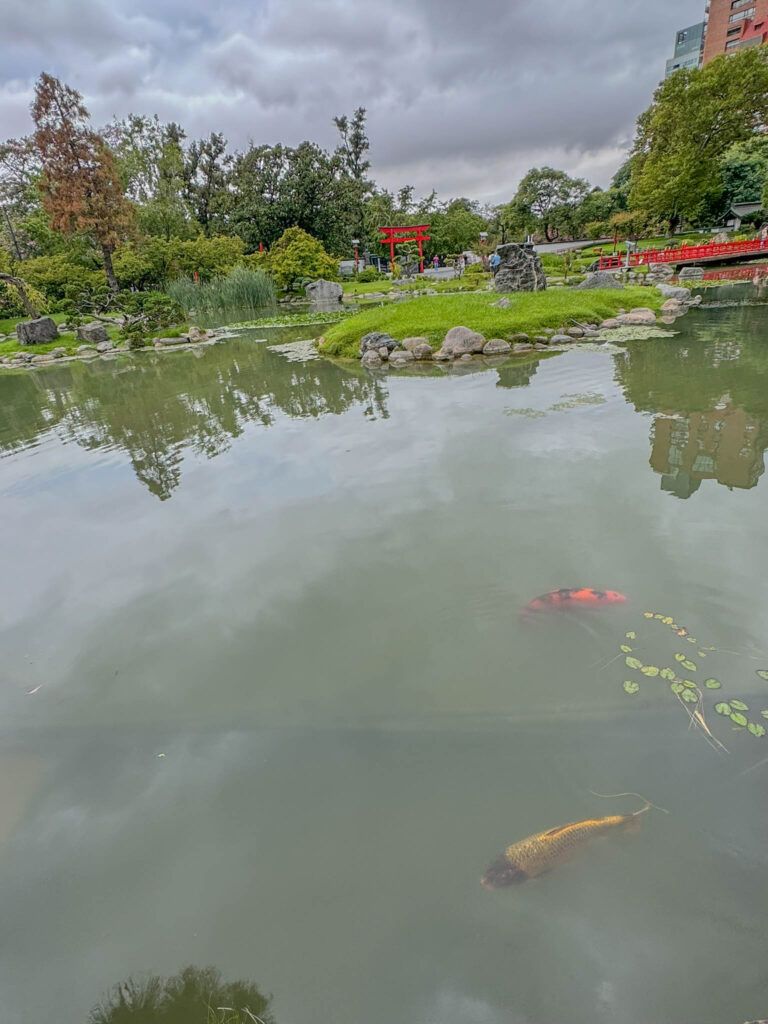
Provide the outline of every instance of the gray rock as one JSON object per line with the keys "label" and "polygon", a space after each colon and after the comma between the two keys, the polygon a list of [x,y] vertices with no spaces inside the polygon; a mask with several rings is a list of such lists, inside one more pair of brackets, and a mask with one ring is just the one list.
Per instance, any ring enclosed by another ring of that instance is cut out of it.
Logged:
{"label": "gray rock", "polygon": [[471,353],[464,353],[459,357],[461,361],[465,362],[472,361],[473,357]]}
{"label": "gray rock", "polygon": [[80,325],[76,330],[76,338],[81,341],[93,344],[109,341],[109,337],[106,329],[102,323],[95,321]]}
{"label": "gray rock", "polygon": [[506,341],[502,339],[490,339],[483,348],[483,355],[489,356],[492,355],[500,355],[508,353],[511,351],[511,345]]}
{"label": "gray rock", "polygon": [[390,365],[396,366],[403,365],[414,361],[415,357],[412,351],[397,349],[391,353],[389,359]]}
{"label": "gray rock", "polygon": [[548,349],[548,345],[537,342],[534,347],[536,351],[547,351]]}
{"label": "gray rock", "polygon": [[604,289],[623,290],[625,286],[610,273],[606,271],[595,271],[587,274],[586,278],[579,284],[575,286],[575,290]]}
{"label": "gray rock", "polygon": [[50,351],[49,355],[54,359],[59,359],[63,358],[66,354],[66,349],[62,347],[58,347]]}
{"label": "gray rock", "polygon": [[498,266],[494,280],[494,287],[497,292],[537,291],[547,289],[546,277],[541,260],[530,245],[522,245],[512,243],[496,248],[501,261]]}
{"label": "gray rock", "polygon": [[448,331],[443,342],[442,350],[453,356],[460,356],[464,354],[479,353],[483,351],[486,341],[483,335],[463,326],[457,326]]}
{"label": "gray rock", "polygon": [[323,279],[320,279],[307,285],[305,291],[306,296],[310,301],[315,302],[319,301],[324,302],[342,301],[343,291],[342,285],[335,282],[330,282]]}
{"label": "gray rock", "polygon": [[668,264],[652,264],[646,276],[646,281],[651,284],[655,284],[667,281],[674,275],[674,268]]}
{"label": "gray rock", "polygon": [[96,349],[98,353],[105,353],[111,351],[114,347],[113,343],[109,340],[104,340],[106,341],[101,341],[96,344]]}
{"label": "gray rock", "polygon": [[441,349],[435,351],[432,356],[433,360],[438,362],[449,361],[453,359],[453,355],[444,351],[441,347]]}
{"label": "gray rock", "polygon": [[528,334],[524,332],[517,332],[511,336],[510,340],[512,343],[519,342],[524,343],[529,341],[530,339]]}
{"label": "gray rock", "polygon": [[509,308],[512,304],[511,300],[505,296],[496,302],[492,304],[493,307],[498,308]]}
{"label": "gray rock", "polygon": [[19,345],[33,345],[47,343],[58,339],[58,328],[52,319],[48,317],[42,317],[31,321],[17,323],[16,329],[17,336]]}
{"label": "gray rock", "polygon": [[370,349],[363,354],[362,361],[362,366],[369,368],[374,368],[382,366],[382,361],[377,351]]}
{"label": "gray rock", "polygon": [[359,351],[361,356],[369,350],[373,350],[377,352],[382,347],[387,347],[390,351],[397,348],[397,341],[388,334],[381,332],[371,332],[363,337],[360,342],[360,349]]}
{"label": "gray rock", "polygon": [[566,333],[572,338],[577,339],[584,337],[585,331],[581,327],[575,326],[567,329]]}
{"label": "gray rock", "polygon": [[620,326],[618,319],[614,318],[606,318],[600,325],[600,329],[614,329]]}
{"label": "gray rock", "polygon": [[411,350],[416,360],[430,360],[432,357],[432,349],[428,342],[424,342]]}
{"label": "gray rock", "polygon": [[[178,337],[159,337],[153,339],[153,344],[158,347],[170,347],[184,345],[188,344],[188,339],[185,335]],[[105,351],[100,346],[96,346],[99,352]]]}
{"label": "gray rock", "polygon": [[674,298],[669,298],[661,307],[662,314],[673,314],[678,315],[686,312],[688,307],[688,303],[683,303]]}
{"label": "gray rock", "polygon": [[546,348],[549,338],[545,336],[536,336],[532,339],[537,347],[542,347]]}
{"label": "gray rock", "polygon": [[514,354],[523,354],[534,350],[534,346],[530,344],[522,343],[518,343],[513,346],[512,350]]}
{"label": "gray rock", "polygon": [[641,307],[632,310],[628,313],[622,314],[616,317],[620,324],[632,326],[637,325],[641,326],[648,325],[652,325],[656,323],[656,313],[650,309]]}
{"label": "gray rock", "polygon": [[564,334],[556,334],[551,337],[550,342],[555,345],[562,344],[568,344],[573,343],[574,339],[568,335]]}
{"label": "gray rock", "polygon": [[665,284],[658,284],[657,289],[665,299],[674,299],[684,304],[688,304],[691,300],[691,292],[686,288],[673,286]]}
{"label": "gray rock", "polygon": [[389,350],[386,346],[382,346],[378,351],[380,358],[384,361],[388,360],[389,356]]}
{"label": "gray rock", "polygon": [[48,354],[38,354],[33,356],[28,362],[35,365],[50,365],[53,361]]}
{"label": "gray rock", "polygon": [[704,273],[704,267],[686,266],[681,269],[679,275],[679,280],[699,280],[703,279]]}
{"label": "gray rock", "polygon": [[414,352],[417,347],[425,344],[430,345],[427,339],[423,337],[408,337],[401,342],[401,347],[406,350]]}
{"label": "gray rock", "polygon": [[191,343],[198,343],[207,341],[209,337],[209,333],[198,326],[193,325],[189,329],[187,337]]}

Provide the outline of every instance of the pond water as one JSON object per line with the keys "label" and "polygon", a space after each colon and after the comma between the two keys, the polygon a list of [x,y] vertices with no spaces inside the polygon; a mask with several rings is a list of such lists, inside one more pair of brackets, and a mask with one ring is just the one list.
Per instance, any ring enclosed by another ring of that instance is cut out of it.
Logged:
{"label": "pond water", "polygon": [[[734,699],[757,729],[768,703],[768,576],[764,452],[768,444],[768,309],[755,305],[696,310],[676,324],[674,338],[628,344],[619,354],[581,350],[482,370],[377,376],[321,360],[293,362],[268,346],[297,335],[264,331],[204,350],[98,361],[0,377],[0,491],[3,501],[0,870],[3,933],[0,975],[4,1021],[81,1024],[110,987],[128,977],[209,964],[270,994],[277,1024],[558,1024],[745,1021],[768,1015],[765,939],[768,893],[768,742],[715,711],[715,704]],[[639,834],[608,837],[541,878],[507,890],[486,891],[479,880],[489,861],[511,842],[569,821],[635,810],[634,798],[601,799],[591,794],[640,793],[671,812],[648,811]],[[536,595],[561,587],[610,587],[629,602],[593,612],[518,613]],[[624,656],[676,670],[699,684],[709,740],[664,679],[626,667]],[[669,616],[695,644],[644,612]]]}

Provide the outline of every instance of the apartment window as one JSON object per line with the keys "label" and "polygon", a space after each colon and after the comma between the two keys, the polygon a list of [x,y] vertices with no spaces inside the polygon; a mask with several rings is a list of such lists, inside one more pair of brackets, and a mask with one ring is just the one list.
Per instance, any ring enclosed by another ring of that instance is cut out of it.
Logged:
{"label": "apartment window", "polygon": [[742,29],[740,25],[729,30],[727,34],[727,38],[730,39],[734,37],[738,37],[741,35]]}
{"label": "apartment window", "polygon": [[727,44],[725,47],[726,51],[732,50],[741,45],[741,39],[735,39],[725,43]]}
{"label": "apartment window", "polygon": [[752,17],[755,13],[756,9],[754,6],[747,9],[731,15],[729,18],[729,22],[733,22]]}
{"label": "apartment window", "polygon": [[753,3],[753,0],[734,0],[731,4],[731,10],[738,10]]}

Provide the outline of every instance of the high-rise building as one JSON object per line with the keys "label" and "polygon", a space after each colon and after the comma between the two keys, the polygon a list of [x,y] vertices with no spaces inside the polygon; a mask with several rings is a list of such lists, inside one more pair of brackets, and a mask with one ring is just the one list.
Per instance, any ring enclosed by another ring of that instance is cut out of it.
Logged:
{"label": "high-rise building", "polygon": [[732,54],[746,47],[759,45],[768,40],[768,0],[708,0],[706,10],[706,30],[703,54],[704,65],[720,54]]}
{"label": "high-rise building", "polygon": [[666,64],[666,77],[682,68],[697,68],[701,66],[705,43],[705,36],[706,22],[703,21],[694,25],[678,31],[676,35],[674,54],[673,58],[669,59]]}

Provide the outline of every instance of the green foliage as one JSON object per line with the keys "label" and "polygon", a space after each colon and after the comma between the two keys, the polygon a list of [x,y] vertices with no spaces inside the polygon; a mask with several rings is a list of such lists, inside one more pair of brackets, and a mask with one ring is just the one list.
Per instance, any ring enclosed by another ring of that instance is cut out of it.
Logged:
{"label": "green foliage", "polygon": [[719,176],[722,193],[722,207],[724,213],[733,203],[750,202],[760,202],[768,182],[768,139],[761,135],[733,145],[725,151],[718,163]]}
{"label": "green foliage", "polygon": [[356,280],[361,283],[371,283],[381,279],[384,275],[379,274],[374,267],[367,267],[356,275]]}
{"label": "green foliage", "polygon": [[43,256],[25,260],[22,265],[25,280],[46,297],[49,302],[56,302],[66,299],[71,299],[82,292],[100,288],[104,280],[103,272],[87,268],[64,253],[58,253],[53,255]]}
{"label": "green foliage", "polygon": [[267,263],[270,274],[280,287],[292,290],[296,281],[302,278],[334,280],[338,274],[338,263],[326,252],[322,243],[297,226],[286,230],[269,252]]}
{"label": "green foliage", "polygon": [[340,309],[336,311],[329,311],[307,312],[269,316],[229,325],[233,328],[281,327],[309,326],[320,323],[335,323],[347,317],[354,315],[354,311]]}
{"label": "green foliage", "polygon": [[533,334],[546,327],[559,328],[573,318],[583,322],[596,323],[615,314],[620,307],[651,306],[659,308],[663,300],[660,293],[637,287],[621,290],[599,290],[577,291],[563,289],[532,293],[517,293],[512,298],[512,306],[504,310],[493,306],[499,296],[490,292],[419,297],[407,302],[367,309],[331,328],[325,335],[326,340],[321,350],[326,354],[350,358],[357,357],[360,337],[371,331],[384,331],[399,339],[411,336],[425,336],[436,349],[450,328],[461,324],[490,337],[508,338],[521,331]]}
{"label": "green foliage", "polygon": [[236,267],[227,274],[197,285],[192,278],[185,277],[178,278],[167,286],[167,293],[187,312],[212,312],[254,309],[272,305],[276,297],[273,280],[263,271],[242,267]]}
{"label": "green foliage", "polygon": [[521,181],[511,206],[510,216],[525,224],[533,223],[542,230],[546,238],[551,241],[562,233],[571,233],[575,223],[573,216],[574,208],[583,202],[589,191],[589,185],[585,180],[572,178],[564,172],[548,167],[532,168]]}

